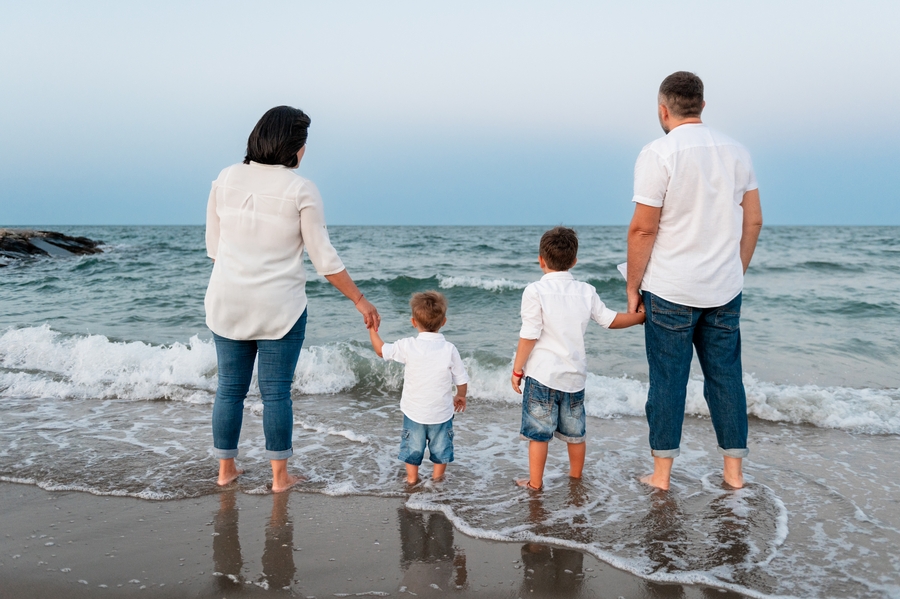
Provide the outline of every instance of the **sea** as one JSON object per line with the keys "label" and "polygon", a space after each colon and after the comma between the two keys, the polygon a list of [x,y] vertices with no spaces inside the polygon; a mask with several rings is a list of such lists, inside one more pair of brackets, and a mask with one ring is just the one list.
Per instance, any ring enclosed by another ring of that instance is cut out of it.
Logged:
{"label": "sea", "polygon": [[[411,293],[436,288],[449,299],[445,336],[459,348],[471,378],[468,409],[454,419],[456,456],[443,483],[424,482],[407,489],[398,455],[403,367],[377,359],[354,305],[310,269],[308,332],[293,384],[294,454],[289,466],[309,479],[297,489],[306,493],[400,497],[414,510],[441,512],[465,535],[502,541],[543,543],[580,550],[651,581],[707,584],[757,597],[900,598],[900,227],[765,227],[745,284],[742,319],[743,362],[750,417],[750,456],[745,462],[746,488],[726,491],[697,363],[692,367],[682,448],[669,493],[653,491],[637,481],[652,468],[644,410],[648,386],[642,327],[608,331],[592,323],[587,334],[587,463],[583,482],[568,479],[565,444],[552,442],[543,492],[535,497],[512,483],[527,473],[527,444],[518,437],[522,402],[509,385],[523,287],[542,276],[537,263],[538,240],[545,227],[335,227],[330,237],[355,281],[382,314],[381,334],[387,342],[412,334],[408,303]],[[212,265],[205,252],[203,227],[108,227],[56,227],[59,232],[103,240],[103,254],[11,262],[0,269],[0,481],[92,494],[169,501],[217,493],[210,422],[217,379],[215,348],[205,322],[203,300]],[[576,227],[581,241],[575,277],[592,285],[610,308],[625,310],[625,282],[615,267],[626,260],[625,227]],[[238,464],[248,470],[238,483],[241,493],[264,494],[270,472],[264,453],[259,392],[255,381],[247,401]]]}

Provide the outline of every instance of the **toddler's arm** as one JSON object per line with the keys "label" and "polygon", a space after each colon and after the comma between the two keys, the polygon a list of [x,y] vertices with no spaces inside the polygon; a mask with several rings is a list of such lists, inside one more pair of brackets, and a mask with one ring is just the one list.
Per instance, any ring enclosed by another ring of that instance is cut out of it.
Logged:
{"label": "toddler's arm", "polygon": [[[528,339],[520,337],[517,348],[511,379],[512,386],[515,392],[521,394],[520,384],[524,376],[524,366],[538,339]],[[518,372],[522,376],[516,376]]]}
{"label": "toddler's arm", "polygon": [[608,328],[613,329],[618,329],[631,327],[645,322],[646,314],[645,312],[638,312],[636,313],[618,313]]}
{"label": "toddler's arm", "polygon": [[384,343],[377,331],[375,327],[368,328],[370,339],[372,345],[375,352],[379,357],[383,357],[382,350]]}
{"label": "toddler's arm", "polygon": [[456,395],[453,400],[454,407],[454,411],[458,413],[465,411],[466,407],[466,403],[467,383],[457,385],[457,390]]}

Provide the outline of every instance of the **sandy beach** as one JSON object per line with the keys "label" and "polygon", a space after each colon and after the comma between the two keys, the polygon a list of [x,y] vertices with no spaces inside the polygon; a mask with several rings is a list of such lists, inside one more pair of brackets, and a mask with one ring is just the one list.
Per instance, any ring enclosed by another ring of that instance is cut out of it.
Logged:
{"label": "sandy beach", "polygon": [[579,551],[529,543],[500,543],[469,538],[457,532],[442,514],[406,510],[403,500],[357,496],[336,498],[315,494],[252,495],[233,490],[194,499],[160,502],[68,492],[48,492],[28,485],[0,484],[0,519],[3,523],[0,557],[0,598],[50,597],[244,597],[277,594],[300,597],[363,596],[440,596],[448,592],[460,597],[513,597],[736,598],[742,595],[702,587],[654,584],[617,570]]}

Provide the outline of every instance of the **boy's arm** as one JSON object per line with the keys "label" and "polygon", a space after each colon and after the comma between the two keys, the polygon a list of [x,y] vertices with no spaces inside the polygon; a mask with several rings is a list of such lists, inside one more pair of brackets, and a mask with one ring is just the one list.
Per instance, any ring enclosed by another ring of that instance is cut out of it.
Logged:
{"label": "boy's arm", "polygon": [[532,350],[534,349],[537,339],[526,339],[520,337],[517,348],[511,379],[511,383],[513,388],[516,393],[521,394],[520,384],[524,376],[524,367]]}
{"label": "boy's arm", "polygon": [[[642,311],[637,313],[618,313],[608,328],[613,329],[620,329],[629,327],[644,323],[646,318],[646,313]],[[643,306],[638,308],[643,310]]]}
{"label": "boy's arm", "polygon": [[385,344],[374,327],[368,329],[369,334],[371,343],[375,352],[379,357],[383,357],[382,349]]}
{"label": "boy's arm", "polygon": [[454,408],[454,412],[464,412],[466,408],[466,403],[467,383],[457,385],[456,395],[453,400]]}

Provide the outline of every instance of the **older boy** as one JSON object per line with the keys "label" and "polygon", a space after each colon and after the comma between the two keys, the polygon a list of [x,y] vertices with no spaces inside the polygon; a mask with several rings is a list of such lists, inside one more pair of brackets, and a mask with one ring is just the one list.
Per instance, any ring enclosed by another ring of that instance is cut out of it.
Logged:
{"label": "older boy", "polygon": [[[453,443],[453,413],[465,411],[468,376],[457,349],[438,332],[446,323],[447,300],[443,295],[434,291],[414,294],[410,302],[412,313],[411,323],[419,332],[419,336],[400,339],[392,344],[384,343],[374,328],[369,329],[371,343],[378,356],[405,364],[404,381],[400,405],[404,418],[399,459],[406,463],[407,482],[415,485],[418,481],[418,470],[423,460],[426,444],[429,450],[429,458],[434,463],[433,480],[440,480],[444,475],[446,464],[454,460]],[[452,384],[457,386],[456,396],[452,396]]]}
{"label": "older boy", "polygon": [[550,439],[555,436],[567,443],[570,463],[570,478],[581,478],[585,457],[585,425],[584,392],[587,365],[584,344],[584,335],[589,320],[594,320],[603,327],[615,329],[633,326],[644,322],[644,313],[629,314],[617,313],[607,308],[591,285],[575,280],[568,271],[577,263],[578,238],[575,231],[565,227],[557,227],[543,234],[540,242],[539,263],[544,275],[540,280],[527,286],[523,294],[521,311],[522,325],[511,380],[514,391],[521,394],[520,385],[524,377],[524,386],[521,435],[529,441],[529,478],[516,481],[518,485],[534,490],[541,490]]}

